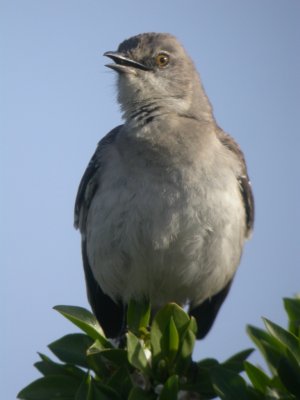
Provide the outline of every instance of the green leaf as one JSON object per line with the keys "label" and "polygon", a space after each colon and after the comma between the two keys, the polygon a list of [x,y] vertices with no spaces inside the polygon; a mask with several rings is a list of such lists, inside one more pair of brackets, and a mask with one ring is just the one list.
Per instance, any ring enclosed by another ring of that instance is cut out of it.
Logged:
{"label": "green leaf", "polygon": [[224,368],[220,367],[214,367],[211,372],[211,378],[213,386],[216,392],[222,399],[227,400],[235,400],[239,399],[248,400],[249,397],[247,392],[248,392],[246,384],[243,378],[237,374]]}
{"label": "green leaf", "polygon": [[266,332],[258,328],[252,326],[248,326],[247,329],[248,334],[257,346],[266,360],[269,367],[274,374],[276,374],[276,370],[278,366],[279,361],[282,355],[286,354],[286,347],[280,342],[276,339]]}
{"label": "green leaf", "polygon": [[195,343],[196,339],[195,333],[191,330],[188,329],[185,334],[183,338],[181,347],[180,352],[180,357],[184,360],[186,361],[187,360],[189,361],[191,359],[194,348]]}
{"label": "green leaf", "polygon": [[150,368],[143,348],[140,341],[133,333],[129,332],[128,332],[126,336],[127,336],[127,343],[128,359],[131,365],[145,373],[148,374],[150,373]]}
{"label": "green leaf", "polygon": [[200,393],[205,399],[210,399],[215,397],[215,391],[213,388],[210,375],[213,368],[219,365],[218,361],[214,359],[205,359],[201,361],[196,363],[192,361],[190,365],[190,370],[188,373],[188,382],[184,384],[181,384],[181,388],[184,390]]}
{"label": "green leaf", "polygon": [[101,355],[102,357],[117,366],[120,367],[120,366],[129,367],[128,359],[127,355],[127,351],[126,351],[123,349],[109,349],[101,351]]}
{"label": "green leaf", "polygon": [[130,390],[131,390],[133,385],[132,384],[131,378],[129,374],[128,369],[124,367],[120,367],[113,373],[107,383],[108,386],[114,389],[120,394],[122,398],[127,399],[129,395]]}
{"label": "green leaf", "polygon": [[285,346],[291,351],[296,358],[299,363],[300,361],[300,340],[293,334],[284,329],[278,325],[272,322],[267,319],[263,318],[263,320],[267,329],[270,334],[271,335]]}
{"label": "green leaf", "polygon": [[138,387],[134,387],[130,392],[128,399],[129,400],[156,400],[157,398],[157,396],[153,393],[151,393],[142,389]]}
{"label": "green leaf", "polygon": [[220,366],[219,362],[215,359],[211,358],[207,358],[202,360],[196,363],[199,370],[200,368],[201,372],[202,370],[206,370],[210,371],[211,370],[215,367]]}
{"label": "green leaf", "polygon": [[288,358],[283,356],[280,360],[278,367],[278,374],[281,381],[287,389],[289,391],[294,394],[298,398],[300,398],[300,367],[296,360],[290,352],[288,352]]}
{"label": "green leaf", "polygon": [[177,375],[173,375],[172,377],[171,375],[165,383],[161,393],[159,397],[159,400],[177,400],[178,396],[179,384],[178,376]]}
{"label": "green leaf", "polygon": [[268,387],[271,387],[271,379],[259,368],[246,361],[245,362],[245,369],[248,376],[251,382],[255,388],[264,394],[266,393]]}
{"label": "green leaf", "polygon": [[163,334],[161,344],[162,342],[162,352],[164,357],[168,360],[169,364],[171,364],[174,360],[176,356],[177,352],[179,348],[179,337],[178,332],[173,318],[171,315],[169,322],[166,326],[165,330]]}
{"label": "green leaf", "polygon": [[93,339],[86,335],[79,333],[74,334],[69,334],[49,344],[49,348],[61,361],[72,364],[79,365],[85,368],[88,368],[87,357],[87,351],[89,347],[93,344]]}
{"label": "green leaf", "polygon": [[118,388],[118,391],[122,397],[122,398],[127,399],[129,395],[129,393],[132,388],[132,383],[131,378],[129,374],[128,369],[124,367],[120,367],[115,371],[107,382],[108,383],[106,384],[112,388]]}
{"label": "green leaf", "polygon": [[128,330],[132,332],[139,337],[141,333],[146,331],[149,325],[151,310],[150,303],[145,301],[138,301],[131,299],[128,306],[127,317]]}
{"label": "green leaf", "polygon": [[87,361],[90,368],[101,378],[109,376],[112,370],[115,370],[122,366],[129,367],[129,364],[127,356],[127,352],[123,349],[111,348],[113,349],[103,349],[100,343],[96,341],[87,351]]}
{"label": "green leaf", "polygon": [[196,319],[192,316],[190,316],[190,321],[188,327],[189,330],[196,336],[198,328],[197,325]]}
{"label": "green leaf", "polygon": [[181,307],[174,303],[169,303],[161,309],[157,313],[152,323],[150,335],[151,335],[151,342],[153,358],[153,362],[156,363],[158,362],[161,356],[162,350],[162,338],[166,330],[168,325],[171,318],[172,317],[179,335],[179,341],[181,339],[188,326],[190,322],[190,318]]}
{"label": "green leaf", "polygon": [[111,372],[111,364],[106,361],[102,356],[100,352],[93,354],[89,354],[87,358],[88,362],[89,368],[94,371],[97,376],[102,379],[103,379],[110,376]]}
{"label": "green leaf", "polygon": [[289,328],[290,332],[294,334],[298,337],[300,336],[300,298],[284,298],[284,306],[289,318]]}
{"label": "green leaf", "polygon": [[278,340],[273,337],[262,329],[249,325],[248,325],[246,329],[248,334],[255,344],[260,348],[262,342],[267,343],[272,347],[277,347],[284,351],[284,346],[281,345],[278,341]]}
{"label": "green leaf", "polygon": [[72,322],[77,326],[84,332],[94,340],[99,340],[103,347],[109,348],[113,347],[109,341],[106,338],[101,327],[100,326],[97,320],[92,313],[85,309],[81,307],[70,306],[60,305],[53,308],[60,313]]}
{"label": "green leaf", "polygon": [[[278,400],[278,397],[274,398],[275,397],[267,397],[259,391],[250,386],[247,386],[247,399],[250,400],[264,400],[268,399],[269,400]],[[286,400],[288,400],[287,398]],[[295,400],[294,398],[293,400]]]}
{"label": "green leaf", "polygon": [[48,357],[42,354],[39,354],[41,358],[41,361],[36,362],[34,365],[38,370],[40,372],[45,376],[50,375],[66,375],[75,377],[81,379],[85,376],[85,372],[75,366],[66,364],[59,364],[53,361]]}
{"label": "green leaf", "polygon": [[244,361],[250,356],[253,351],[253,349],[246,349],[234,355],[221,364],[223,366],[222,367],[237,373],[244,371]]}
{"label": "green leaf", "polygon": [[262,348],[262,353],[272,373],[275,375],[281,358],[283,354],[281,350],[279,350],[275,347],[270,346],[268,343],[261,342]]}
{"label": "green leaf", "polygon": [[16,396],[20,399],[31,400],[68,400],[66,399],[73,400],[76,393],[80,385],[81,381],[72,377],[64,376],[46,376],[35,381],[29,385],[19,392],[20,393]]}
{"label": "green leaf", "polygon": [[96,381],[92,379],[89,386],[89,390],[87,400],[121,400],[121,398],[117,392],[108,386]]}
{"label": "green leaf", "polygon": [[159,382],[163,382],[167,379],[169,375],[169,371],[167,363],[165,359],[160,359],[156,365],[156,368],[154,372],[152,368],[152,372],[153,372],[155,379]]}
{"label": "green leaf", "polygon": [[87,400],[89,388],[89,384],[91,380],[91,377],[88,375],[90,374],[86,374],[79,387],[75,395],[74,400]]}
{"label": "green leaf", "polygon": [[183,338],[182,341],[177,357],[176,362],[176,372],[180,375],[184,375],[191,364],[192,360],[192,355],[195,343],[196,338],[194,333],[191,329],[187,329]]}
{"label": "green leaf", "polygon": [[117,348],[105,348],[103,349],[102,345],[97,341],[96,340],[90,348],[86,351],[88,356],[93,356],[97,354],[101,354],[101,358],[102,357],[108,360],[112,363],[119,367],[122,365],[128,366],[127,351],[123,349]]}

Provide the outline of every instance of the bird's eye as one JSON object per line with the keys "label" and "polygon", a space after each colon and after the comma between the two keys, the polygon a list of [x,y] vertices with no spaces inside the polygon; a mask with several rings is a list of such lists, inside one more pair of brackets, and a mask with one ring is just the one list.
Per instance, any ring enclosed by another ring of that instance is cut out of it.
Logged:
{"label": "bird's eye", "polygon": [[159,68],[163,68],[165,67],[169,64],[169,60],[170,58],[168,54],[164,53],[159,53],[156,57],[155,62],[156,60],[156,64]]}

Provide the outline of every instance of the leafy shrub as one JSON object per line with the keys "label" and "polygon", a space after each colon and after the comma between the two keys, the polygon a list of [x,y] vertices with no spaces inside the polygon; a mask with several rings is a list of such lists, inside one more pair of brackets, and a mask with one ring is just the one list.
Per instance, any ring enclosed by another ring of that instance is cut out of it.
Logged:
{"label": "leafy shrub", "polygon": [[[205,359],[196,363],[192,359],[197,327],[194,318],[189,316],[178,305],[171,303],[162,308],[156,315],[150,325],[150,306],[132,301],[128,308],[127,319],[128,329],[123,348],[118,347],[106,338],[95,317],[88,311],[80,307],[66,306],[58,306],[54,308],[81,329],[84,333],[69,334],[50,344],[49,348],[61,362],[54,361],[43,354],[39,354],[40,360],[34,365],[44,376],[25,387],[18,395],[18,399],[33,400],[145,400],[212,399],[218,397],[225,400],[300,399],[300,299],[284,299],[284,304],[289,320],[288,331],[264,318],[266,330],[248,326],[248,333],[266,361],[270,371],[269,376],[260,368],[246,361],[253,349],[248,349],[238,353],[222,363],[214,359]],[[248,380],[239,374],[245,371]]]}

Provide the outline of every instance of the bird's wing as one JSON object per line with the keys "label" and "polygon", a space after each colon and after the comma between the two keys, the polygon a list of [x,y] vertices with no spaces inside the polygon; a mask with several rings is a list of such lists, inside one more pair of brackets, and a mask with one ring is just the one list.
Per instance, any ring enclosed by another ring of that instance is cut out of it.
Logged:
{"label": "bird's wing", "polygon": [[198,327],[196,335],[197,339],[203,339],[207,334],[210,330],[215,320],[220,308],[228,294],[233,280],[233,277],[226,285],[225,287],[216,294],[206,300],[198,306],[194,307],[191,305],[189,310],[189,314],[195,318],[197,323],[197,327]]}
{"label": "bird's wing", "polygon": [[113,143],[121,128],[121,125],[111,131],[100,141],[94,154],[85,171],[80,183],[75,203],[74,224],[76,228],[79,228],[82,234],[82,253],[87,292],[88,298],[94,313],[105,333],[109,337],[115,337],[121,334],[124,317],[124,311],[122,305],[116,303],[108,296],[104,294],[98,283],[95,279],[88,259],[86,239],[86,222],[87,216],[91,202],[95,193],[98,188],[99,174],[101,175],[101,155],[105,148]]}
{"label": "bird's wing", "polygon": [[98,187],[98,183],[99,174],[101,174],[101,155],[105,148],[107,146],[113,143],[120,130],[122,126],[121,124],[112,130],[104,137],[99,142],[95,152],[92,157],[84,173],[79,186],[77,194],[75,203],[74,216],[74,225],[76,229],[79,228],[81,232],[85,232],[86,219],[89,208],[94,195]]}
{"label": "bird's wing", "polygon": [[254,199],[251,186],[251,183],[247,173],[246,162],[242,151],[239,146],[232,137],[220,129],[217,130],[217,135],[222,144],[228,148],[232,152],[241,160],[241,174],[237,177],[242,197],[245,210],[246,218],[246,237],[250,236],[253,229],[254,221]]}

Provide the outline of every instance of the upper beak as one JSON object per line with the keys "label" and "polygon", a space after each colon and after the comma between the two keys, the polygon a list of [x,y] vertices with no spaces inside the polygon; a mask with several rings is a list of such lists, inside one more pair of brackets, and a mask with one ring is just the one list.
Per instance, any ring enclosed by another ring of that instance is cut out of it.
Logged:
{"label": "upper beak", "polygon": [[136,69],[140,69],[146,71],[150,70],[150,68],[141,63],[140,63],[129,58],[123,55],[122,53],[110,51],[106,51],[103,55],[112,59],[115,63],[116,64],[106,64],[105,66],[110,68],[118,72],[127,72],[131,70],[132,72],[132,68]]}

